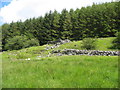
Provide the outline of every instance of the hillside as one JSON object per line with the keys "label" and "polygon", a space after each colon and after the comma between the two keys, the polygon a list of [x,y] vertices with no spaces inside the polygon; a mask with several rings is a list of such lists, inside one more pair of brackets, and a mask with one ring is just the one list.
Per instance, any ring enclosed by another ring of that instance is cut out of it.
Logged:
{"label": "hillside", "polygon": [[120,10],[120,2],[110,2],[108,3],[94,4],[91,6],[83,7],[75,10],[71,9],[70,10],[64,9],[59,13],[55,10],[54,11],[50,11],[43,16],[28,19],[23,22],[21,20],[16,22],[6,23],[2,25],[0,29],[0,33],[2,36],[2,42],[0,46],[0,51],[2,51],[0,54],[0,58],[2,58],[2,73],[2,87],[5,88],[118,88],[118,59],[119,51],[116,49],[120,49],[119,45],[120,43],[119,39],[120,29],[120,14],[119,16]]}
{"label": "hillside", "polygon": [[[118,57],[116,56],[91,56],[81,55],[83,56],[78,55],[66,56],[68,55],[62,56],[56,56],[46,57],[53,49],[46,50],[45,48],[53,45],[44,45],[42,46],[32,47],[24,49],[19,50],[7,51],[2,53],[3,63],[3,88],[52,88],[117,88],[118,80]],[[109,38],[98,38],[97,41],[97,46],[96,50],[107,50],[111,51],[113,49],[110,49],[112,40],[115,38],[113,37]],[[57,50],[66,48],[69,49],[79,49],[80,51],[81,41],[76,41],[72,42],[63,44],[56,48],[53,48]]]}
{"label": "hillside", "polygon": [[[75,49],[82,50],[81,46],[81,42],[83,41],[74,41],[72,42],[66,43],[61,45],[58,47],[52,49],[46,50],[46,47],[54,46],[52,45],[48,45],[48,44],[41,46],[32,47],[24,49],[19,50],[15,50],[6,52],[3,52],[3,58],[4,56],[7,60],[9,56],[9,59],[22,59],[33,58],[37,58],[38,55],[38,57],[40,56],[44,57],[48,56],[49,53],[54,50],[58,50],[69,49]],[[114,51],[112,50],[116,51],[115,50],[117,51],[117,49],[110,49],[111,45],[112,47],[112,42],[115,37],[112,37],[108,38],[98,38],[96,42],[96,50],[109,51]]]}
{"label": "hillside", "polygon": [[[117,49],[120,49],[119,42],[120,36],[120,25],[117,23],[120,23],[120,2],[115,2],[111,2],[98,4],[93,3],[93,5],[74,9],[71,8],[70,10],[64,9],[59,12],[55,10],[54,11],[50,11],[43,16],[27,19],[24,21],[20,20],[16,22],[6,23],[0,26],[0,35],[2,35],[2,39],[0,36],[0,41],[2,41],[0,44],[0,57],[2,60],[0,63],[1,68],[0,75],[2,72],[2,88],[118,88],[119,79],[118,78],[118,57],[120,53]],[[28,11],[33,8],[29,8]],[[28,4],[25,5],[29,6]]]}

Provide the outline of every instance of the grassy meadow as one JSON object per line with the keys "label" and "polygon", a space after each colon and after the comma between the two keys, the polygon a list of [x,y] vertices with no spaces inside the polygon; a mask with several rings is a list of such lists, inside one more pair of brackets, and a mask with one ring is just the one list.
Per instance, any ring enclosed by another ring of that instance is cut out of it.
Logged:
{"label": "grassy meadow", "polygon": [[[58,56],[60,57],[55,56],[49,57],[45,57],[49,52],[53,50],[54,49],[46,50],[45,51],[45,47],[50,45],[44,45],[42,46],[32,47],[24,49],[4,52],[0,55],[2,55],[2,72],[3,76],[2,77],[3,81],[2,86],[4,88],[117,88],[118,86],[118,57],[116,56],[86,56],[84,55],[80,56],[76,55],[68,56]],[[112,37],[110,38],[101,38],[97,39],[97,46],[96,50],[113,50],[109,48],[113,45],[111,43],[114,38]],[[81,47],[81,41],[76,41],[64,44],[57,48],[55,48],[55,50],[60,49],[66,49],[64,48],[71,49],[77,49],[81,50],[80,45]],[[42,57],[37,57],[39,56],[44,56]]]}

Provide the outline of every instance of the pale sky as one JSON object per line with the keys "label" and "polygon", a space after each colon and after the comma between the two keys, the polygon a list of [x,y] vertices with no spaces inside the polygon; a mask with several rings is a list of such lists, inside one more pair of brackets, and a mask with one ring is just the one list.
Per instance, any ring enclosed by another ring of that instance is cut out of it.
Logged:
{"label": "pale sky", "polygon": [[63,11],[61,10],[65,8],[68,10],[70,10],[72,8],[74,9],[84,7],[89,5],[89,6],[93,4],[93,2],[96,3],[110,2],[113,0],[12,0],[10,4],[1,8],[0,13],[0,23],[11,23],[12,21],[17,22],[15,21],[21,20],[23,21],[29,18],[38,17],[42,15],[43,17],[45,13],[50,11],[51,9],[52,11],[57,10],[59,12]]}

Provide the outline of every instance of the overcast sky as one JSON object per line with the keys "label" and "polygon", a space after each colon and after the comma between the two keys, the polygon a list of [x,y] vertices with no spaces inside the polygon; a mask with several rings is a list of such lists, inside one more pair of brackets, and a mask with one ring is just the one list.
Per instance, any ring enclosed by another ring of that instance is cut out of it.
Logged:
{"label": "overcast sky", "polygon": [[57,10],[58,12],[62,12],[60,11],[65,8],[68,10],[71,8],[76,9],[76,8],[80,8],[86,6],[91,5],[94,3],[92,2],[97,3],[110,2],[113,0],[0,0],[0,9],[1,7],[0,14],[0,25],[7,22],[8,23],[12,22],[13,21],[15,22],[21,19],[23,21],[27,19],[28,18],[37,17],[42,15],[42,17],[45,13],[50,11],[51,9],[52,11]]}

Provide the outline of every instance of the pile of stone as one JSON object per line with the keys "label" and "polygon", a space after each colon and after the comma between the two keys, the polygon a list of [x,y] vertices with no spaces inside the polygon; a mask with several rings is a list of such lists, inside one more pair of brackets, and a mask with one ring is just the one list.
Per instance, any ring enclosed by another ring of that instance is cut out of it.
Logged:
{"label": "pile of stone", "polygon": [[58,45],[66,43],[71,42],[69,39],[65,39],[65,40],[60,39],[56,41],[50,41],[46,44],[53,44]]}
{"label": "pile of stone", "polygon": [[60,53],[62,51],[60,50],[54,50],[51,52],[52,54],[56,53]]}
{"label": "pile of stone", "polygon": [[47,50],[59,47],[58,45],[54,45],[52,46],[48,46],[44,49]]}
{"label": "pile of stone", "polygon": [[90,56],[94,55],[107,56],[119,56],[119,52],[117,51],[106,51],[92,50],[84,50],[70,49],[66,49],[62,50],[58,50],[54,51],[54,50],[50,53],[55,54],[58,56],[67,55],[90,55]]}

